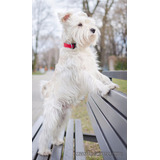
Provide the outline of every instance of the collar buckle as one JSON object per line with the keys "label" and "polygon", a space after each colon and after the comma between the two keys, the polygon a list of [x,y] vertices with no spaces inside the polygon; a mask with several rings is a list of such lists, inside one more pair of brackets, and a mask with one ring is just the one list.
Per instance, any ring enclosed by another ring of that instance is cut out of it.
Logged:
{"label": "collar buckle", "polygon": [[70,44],[64,43],[64,47],[74,49],[76,47],[76,43],[72,43]]}

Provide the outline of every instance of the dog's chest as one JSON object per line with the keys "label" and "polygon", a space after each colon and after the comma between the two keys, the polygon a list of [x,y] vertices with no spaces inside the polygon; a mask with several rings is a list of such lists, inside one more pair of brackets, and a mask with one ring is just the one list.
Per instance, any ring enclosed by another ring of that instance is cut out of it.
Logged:
{"label": "dog's chest", "polygon": [[78,55],[77,56],[75,60],[76,67],[81,70],[85,70],[89,71],[91,69],[96,68],[96,62],[95,58],[92,54],[88,53],[84,53],[86,52],[83,53]]}
{"label": "dog's chest", "polygon": [[81,79],[83,72],[84,71],[90,72],[89,73],[94,75],[94,74],[97,70],[98,69],[98,65],[96,63],[96,56],[89,50],[83,50],[85,51],[80,51],[76,53],[66,53],[62,54],[59,60],[59,62],[57,66],[56,67],[56,72],[58,77],[58,75],[63,79],[65,79],[66,83],[74,83],[73,86],[77,84],[78,86],[81,81],[80,79]]}

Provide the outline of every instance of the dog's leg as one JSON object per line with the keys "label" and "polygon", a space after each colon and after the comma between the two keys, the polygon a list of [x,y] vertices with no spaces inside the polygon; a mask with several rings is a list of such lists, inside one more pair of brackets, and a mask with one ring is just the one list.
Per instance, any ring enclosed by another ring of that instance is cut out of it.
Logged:
{"label": "dog's leg", "polygon": [[98,71],[97,70],[97,74],[96,74],[98,79],[104,84],[106,85],[110,85],[111,87],[111,89],[118,88],[119,88],[119,86],[111,81],[109,78]]}
{"label": "dog's leg", "polygon": [[53,134],[53,144],[58,145],[60,145],[64,143],[64,141],[60,136],[61,134],[65,129],[69,120],[71,113],[71,111],[70,106],[67,106],[67,108],[63,108],[63,112],[62,117],[59,123],[59,127],[57,132],[59,133],[55,134],[57,135]]}
{"label": "dog's leg", "polygon": [[51,142],[52,134],[54,133],[56,134],[58,122],[60,117],[59,118],[59,113],[61,113],[61,111],[60,111],[56,108],[54,108],[50,106],[51,107],[46,107],[44,111],[44,119],[43,123],[42,130],[39,140],[39,152],[37,152],[41,155],[47,155],[51,154],[51,150],[48,147],[50,140]]}
{"label": "dog's leg", "polygon": [[106,95],[110,90],[114,88],[115,87],[111,84],[107,85],[104,84],[98,79],[88,72],[87,71],[83,71],[81,74],[82,76],[80,77],[84,78],[82,80],[85,86],[89,91],[89,92],[96,93],[100,94],[102,96]]}
{"label": "dog's leg", "polygon": [[103,83],[107,85],[111,84],[112,83],[110,79],[106,76],[105,77],[102,73],[101,74],[98,70],[96,74],[98,79]]}
{"label": "dog's leg", "polygon": [[61,134],[63,134],[60,127],[58,127],[56,131],[57,132],[55,132],[52,134],[53,138],[52,136],[53,140],[52,138],[52,144],[55,145],[60,145],[64,143],[64,141],[61,137]]}

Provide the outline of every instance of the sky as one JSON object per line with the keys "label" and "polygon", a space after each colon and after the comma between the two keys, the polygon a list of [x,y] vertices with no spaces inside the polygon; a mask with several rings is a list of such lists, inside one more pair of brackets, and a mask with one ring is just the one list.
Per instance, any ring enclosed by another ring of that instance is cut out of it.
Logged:
{"label": "sky", "polygon": [[46,0],[47,3],[52,7],[54,19],[54,24],[56,31],[54,32],[55,36],[61,37],[60,36],[62,31],[62,27],[59,21],[57,13],[63,12],[69,10],[67,9],[76,8],[76,10],[82,10],[79,8],[83,7],[81,6],[78,8],[77,7],[77,2],[81,5],[81,0],[77,1],[76,3],[71,3],[71,0],[60,0],[62,1],[58,0]]}
{"label": "sky", "polygon": [[[66,11],[74,8],[77,11],[81,11],[82,9],[82,0],[44,0],[51,8],[53,16],[54,33],[55,37],[59,37],[59,38],[61,37],[62,27],[59,21],[57,13],[64,12]],[[94,5],[95,7],[96,0],[91,0],[93,1],[89,1],[90,10],[93,10]],[[34,0],[31,2],[36,1]]]}
{"label": "sky", "polygon": [[[52,7],[53,13],[55,19],[55,23],[56,27],[60,28],[58,29],[57,30],[58,34],[57,35],[56,33],[57,37],[62,30],[61,25],[58,19],[57,13],[66,11],[70,9],[73,9],[77,11],[82,11],[82,0],[46,0],[47,3]],[[94,0],[90,1],[89,5],[91,10],[92,10],[95,5],[96,1],[97,0]]]}
{"label": "sky", "polygon": [[[57,42],[61,39],[62,30],[62,26],[59,21],[57,13],[64,12],[70,10],[74,8],[77,12],[78,11],[82,10],[82,0],[44,0],[51,8],[51,12],[53,16],[53,19],[50,20],[51,24],[50,22],[49,30],[53,30],[52,34],[54,38],[54,41]],[[101,15],[96,14],[94,18],[96,18],[96,23],[98,27],[101,27],[102,23]],[[92,0],[90,1],[89,2],[89,6],[91,11],[92,11],[97,1],[98,0]],[[102,8],[98,8],[99,14],[101,11],[102,15],[104,11]],[[52,43],[53,44],[52,39],[51,38],[49,45],[50,44],[50,48]],[[49,47],[45,45],[44,48]],[[117,37],[117,41],[118,40],[120,37]],[[33,35],[34,39],[36,38]],[[113,26],[116,24],[112,24]],[[36,0],[31,1],[33,2]],[[95,17],[98,16],[100,17]],[[102,3],[101,4],[102,6]]]}

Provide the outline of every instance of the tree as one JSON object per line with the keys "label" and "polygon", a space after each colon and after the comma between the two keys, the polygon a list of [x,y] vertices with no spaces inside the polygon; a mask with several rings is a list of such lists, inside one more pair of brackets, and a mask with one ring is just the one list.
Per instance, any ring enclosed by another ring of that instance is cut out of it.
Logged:
{"label": "tree", "polygon": [[[46,43],[48,38],[53,29],[50,29],[50,25],[52,21],[52,16],[50,7],[47,4],[44,0],[35,0],[33,1],[32,10],[32,49],[33,55],[32,70],[35,71],[36,71],[37,66],[38,56],[37,56],[40,51],[40,50],[43,46],[45,42]],[[43,38],[44,34],[46,39],[43,44],[39,45],[41,37],[42,36]],[[48,36],[46,36],[47,34]]]}
{"label": "tree", "polygon": [[[102,19],[102,26],[98,29],[100,29],[101,35],[99,46],[96,46],[95,49],[96,49],[99,56],[99,61],[101,62],[100,65],[101,67],[104,63],[104,56],[103,56],[106,51],[106,47],[105,40],[107,32],[106,31],[106,25],[109,12],[114,2],[114,0],[107,0],[105,4],[103,3],[101,3],[101,8],[105,9],[104,10],[104,14],[102,16],[102,13],[100,13],[103,18]],[[89,15],[87,16],[91,16],[91,18],[94,14],[100,3],[100,1],[98,0],[97,1],[94,8],[92,12],[90,11],[89,2],[88,0],[83,0],[83,11],[84,11]]]}
{"label": "tree", "polygon": [[57,48],[52,48],[46,51],[47,52],[42,53],[42,57],[41,64],[45,64],[45,67],[46,65],[49,71],[51,67],[55,68],[56,63],[57,65],[58,57],[58,53],[59,49]]}
{"label": "tree", "polygon": [[88,0],[83,0],[83,11],[86,12],[89,17],[92,17],[96,10],[99,4],[100,0],[97,0],[96,5],[94,7],[93,11],[90,10],[89,4]]}
{"label": "tree", "polygon": [[117,54],[118,56],[122,56],[122,54],[128,55],[127,54],[127,0],[120,0],[115,4],[114,11],[113,9],[114,14],[112,14],[112,18],[115,23],[115,31],[118,36],[119,36],[119,40],[116,42],[118,46],[120,46],[118,51],[117,49]]}

